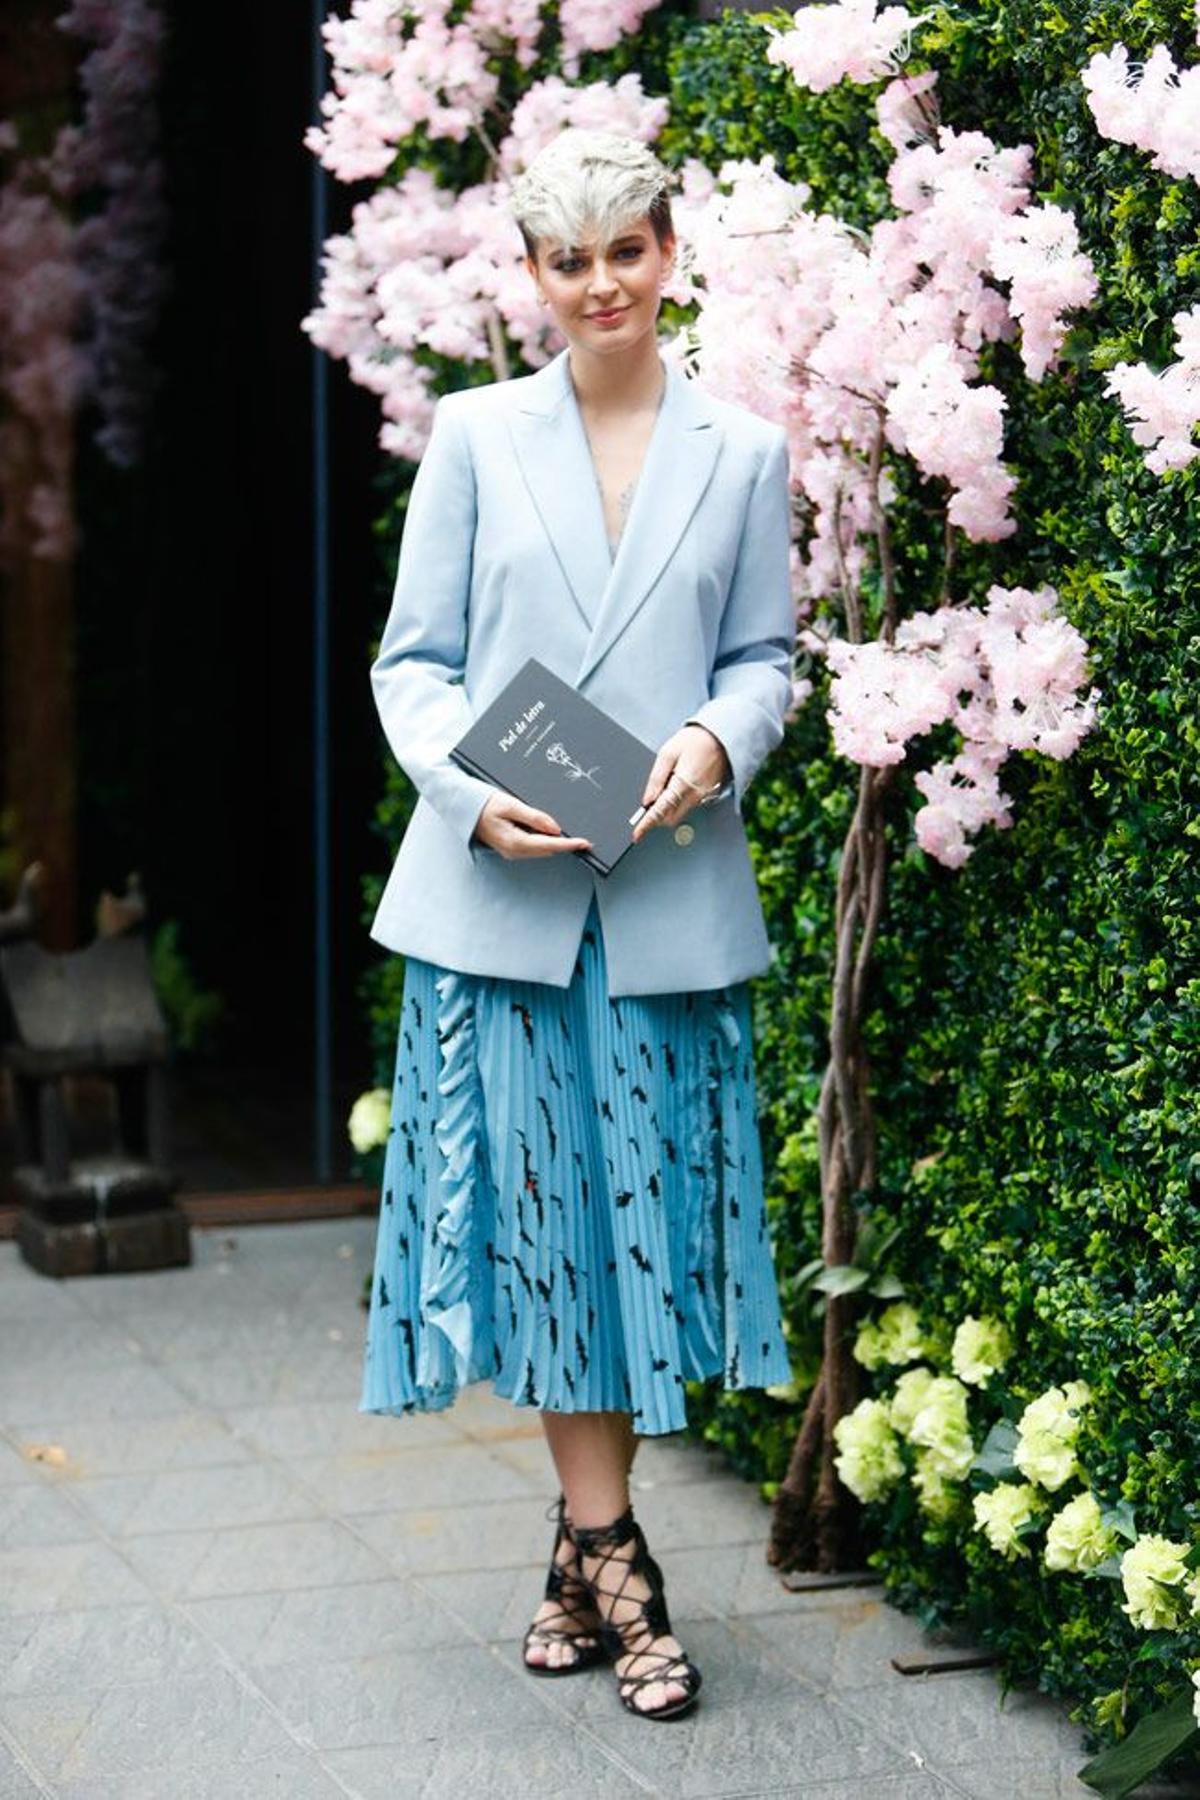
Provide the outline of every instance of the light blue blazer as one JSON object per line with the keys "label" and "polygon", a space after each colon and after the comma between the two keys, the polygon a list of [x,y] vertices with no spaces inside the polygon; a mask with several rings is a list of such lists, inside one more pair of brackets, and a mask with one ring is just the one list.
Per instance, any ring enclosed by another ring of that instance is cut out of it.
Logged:
{"label": "light blue blazer", "polygon": [[[370,680],[387,741],[420,795],[371,925],[370,937],[396,951],[460,971],[568,985],[594,892],[602,925],[611,996],[717,988],[765,970],[769,945],[740,812],[747,785],[782,734],[790,690],[795,626],[789,571],[789,489],[785,432],[754,413],[713,397],[672,367],[614,560],[607,538],[600,492],[565,351],[533,375],[450,394],[436,404],[432,434],[412,486],[391,607]],[[724,798],[690,811],[687,831],[656,826],[603,878],[573,853],[517,861],[471,838],[491,786],[459,769],[447,752],[531,654],[655,748],[690,719],[708,726],[726,748],[734,776]]]}

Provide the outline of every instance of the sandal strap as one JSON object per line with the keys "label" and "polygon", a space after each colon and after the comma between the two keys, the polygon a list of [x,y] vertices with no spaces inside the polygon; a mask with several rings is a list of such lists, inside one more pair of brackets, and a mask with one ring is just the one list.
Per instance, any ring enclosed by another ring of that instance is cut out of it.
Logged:
{"label": "sandal strap", "polygon": [[555,1603],[562,1618],[573,1619],[583,1613],[594,1610],[589,1592],[583,1580],[576,1551],[575,1568],[558,1560],[559,1549],[564,1539],[570,1537],[561,1500],[548,1516],[558,1513],[559,1525],[544,1587],[544,1599]]}
{"label": "sandal strap", "polygon": [[[639,1608],[638,1614],[621,1624],[612,1623],[611,1629],[622,1634],[629,1654],[636,1647],[628,1641],[631,1633],[648,1641],[671,1634],[661,1569],[649,1551],[643,1531],[629,1510],[610,1526],[593,1530],[570,1528],[580,1554],[580,1572],[602,1618],[609,1622],[615,1604],[626,1599]],[[650,1591],[644,1598],[628,1591],[632,1577],[642,1577]],[[591,1575],[584,1572],[582,1557],[598,1557],[599,1565]],[[616,1553],[631,1540],[635,1548],[631,1557],[621,1556]],[[607,1608],[601,1602],[611,1602]]]}
{"label": "sandal strap", "polygon": [[[620,1654],[652,1656],[679,1663],[680,1655],[649,1650],[648,1646],[661,1637],[673,1635],[665,1596],[662,1569],[650,1553],[643,1531],[629,1509],[609,1526],[592,1530],[569,1526],[579,1551],[581,1576],[610,1637],[608,1641],[615,1651],[614,1639],[620,1639]],[[622,1623],[614,1621],[611,1614],[623,1599],[639,1610]],[[643,1579],[649,1592],[643,1597],[629,1590],[634,1577]],[[582,1558],[598,1558],[599,1566],[589,1575],[584,1569]],[[631,1540],[634,1547],[632,1556],[619,1556],[618,1551]]]}
{"label": "sandal strap", "polygon": [[593,1555],[608,1547],[619,1547],[635,1536],[642,1536],[631,1506],[616,1519],[606,1526],[596,1527],[581,1527],[570,1521],[568,1528],[577,1549],[584,1554]]}
{"label": "sandal strap", "polygon": [[672,1655],[662,1652],[638,1652],[639,1657],[653,1658],[657,1665],[636,1674],[618,1674],[617,1678],[622,1699],[627,1701],[636,1694],[657,1683],[675,1683],[692,1691],[700,1685],[700,1672],[686,1655]]}

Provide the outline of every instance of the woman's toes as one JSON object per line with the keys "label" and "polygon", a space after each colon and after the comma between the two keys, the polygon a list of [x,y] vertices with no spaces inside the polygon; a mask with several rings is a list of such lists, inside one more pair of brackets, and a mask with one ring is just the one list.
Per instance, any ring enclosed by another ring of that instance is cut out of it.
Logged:
{"label": "woman's toes", "polygon": [[644,1711],[658,1711],[687,1697],[688,1689],[676,1681],[656,1681],[643,1688],[636,1697],[635,1703]]}

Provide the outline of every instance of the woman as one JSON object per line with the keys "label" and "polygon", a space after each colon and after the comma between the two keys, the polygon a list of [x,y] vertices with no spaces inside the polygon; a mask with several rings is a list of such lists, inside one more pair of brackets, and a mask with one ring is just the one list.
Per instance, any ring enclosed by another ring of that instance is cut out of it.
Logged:
{"label": "woman", "polygon": [[[639,1437],[683,1428],[685,1381],[721,1374],[727,1387],[761,1386],[789,1379],[765,1219],[746,978],[768,967],[769,949],[740,813],[747,782],[781,736],[792,687],[786,434],[755,415],[709,396],[660,358],[655,325],[674,254],[667,171],[640,141],[568,129],[541,152],[515,186],[512,201],[534,287],[568,346],[534,375],[442,397],[411,494],[391,610],[371,676],[385,735],[420,794],[370,933],[407,960],[360,1410],[395,1413],[448,1406],[463,1384],[487,1377],[514,1404],[538,1408],[562,1487],[546,1595],[524,1641],[529,1671],[560,1677],[611,1657],[622,1703],[643,1718],[674,1718],[694,1705],[701,1675],[670,1630],[660,1572],[630,1509],[629,1474]],[[460,770],[448,750],[532,654],[657,749],[633,846],[606,879],[593,873],[557,820]]]}

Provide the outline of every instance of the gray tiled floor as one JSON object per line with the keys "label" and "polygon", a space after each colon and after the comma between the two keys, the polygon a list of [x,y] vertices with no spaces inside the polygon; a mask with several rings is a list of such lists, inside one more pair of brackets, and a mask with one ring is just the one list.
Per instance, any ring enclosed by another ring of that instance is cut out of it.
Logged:
{"label": "gray tiled floor", "polygon": [[767,1516],[756,1495],[704,1448],[673,1439],[643,1445],[635,1468],[637,1509],[666,1571],[674,1621],[706,1675],[702,1705],[690,1719],[658,1727],[626,1716],[604,1668],[562,1682],[533,1681],[520,1670],[519,1639],[537,1600],[551,1533],[543,1512],[555,1490],[536,1416],[474,1388],[444,1415],[396,1421],[357,1413],[364,1317],[358,1297],[375,1238],[370,1219],[195,1234],[191,1269],[53,1283],[30,1272],[12,1244],[0,1244],[0,1800],[333,1800],[414,1800],[418,1797],[812,1796],[814,1800],[1049,1800],[1088,1792],[1073,1777],[1083,1757],[1076,1730],[1041,1696],[1000,1693],[989,1672],[902,1678],[888,1658],[928,1643],[915,1623],[884,1604],[876,1587],[789,1594],[762,1560]]}

